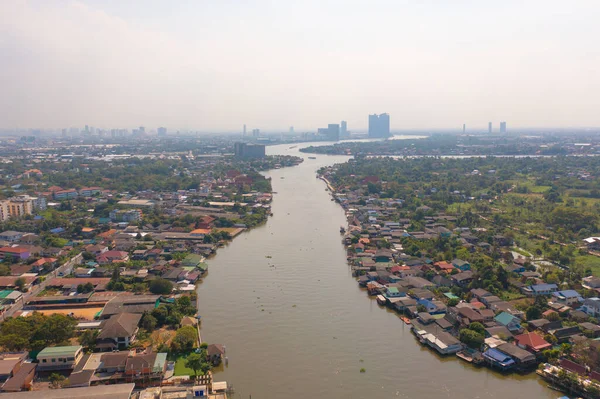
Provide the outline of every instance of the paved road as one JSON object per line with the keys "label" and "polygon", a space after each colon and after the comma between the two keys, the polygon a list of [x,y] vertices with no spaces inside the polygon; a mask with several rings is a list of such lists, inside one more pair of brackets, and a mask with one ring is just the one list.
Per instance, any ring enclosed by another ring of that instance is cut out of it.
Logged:
{"label": "paved road", "polygon": [[34,297],[44,290],[48,283],[58,276],[61,273],[66,274],[65,271],[73,266],[73,264],[78,262],[77,258],[79,255],[72,259],[45,276],[45,280],[39,284],[33,286],[28,292],[24,293],[22,297],[6,311],[5,311],[1,318],[4,319],[8,317],[12,317],[14,313],[22,309],[24,304],[29,298]]}

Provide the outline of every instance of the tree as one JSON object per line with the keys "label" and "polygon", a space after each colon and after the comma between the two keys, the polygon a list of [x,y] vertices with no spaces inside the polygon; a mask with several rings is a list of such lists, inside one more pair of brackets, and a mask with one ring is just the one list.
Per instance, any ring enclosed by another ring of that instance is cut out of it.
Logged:
{"label": "tree", "polygon": [[68,340],[74,335],[75,327],[78,323],[74,318],[60,314],[54,314],[46,318],[46,319],[39,327],[33,335],[32,340],[38,340],[46,343],[46,345],[53,344],[59,344]]}
{"label": "tree", "polygon": [[455,298],[450,298],[452,299],[449,299],[447,304],[449,307],[453,307],[457,305],[459,303],[459,299]]}
{"label": "tree", "polygon": [[180,328],[176,331],[176,335],[172,342],[171,347],[174,352],[188,352],[192,350],[197,340],[198,336],[196,328],[189,326],[185,326]]}
{"label": "tree", "polygon": [[468,346],[475,349],[479,349],[484,342],[484,335],[481,334],[473,330],[469,329],[461,329],[459,335],[460,341],[464,343]]}
{"label": "tree", "polygon": [[171,293],[173,289],[173,284],[169,281],[165,279],[158,278],[151,281],[149,285],[149,289],[153,294],[160,295],[166,295]]}
{"label": "tree", "polygon": [[14,283],[16,287],[19,291],[24,292],[26,291],[25,287],[26,281],[23,277],[20,277],[16,279]]}
{"label": "tree", "polygon": [[535,320],[540,318],[542,314],[541,310],[536,306],[529,306],[526,311],[526,316],[527,320]]}
{"label": "tree", "polygon": [[147,331],[152,331],[156,328],[157,324],[157,320],[152,314],[145,312],[142,317],[141,322],[141,327]]}
{"label": "tree", "polygon": [[202,367],[203,360],[201,355],[198,353],[191,353],[187,358],[185,362],[185,367],[192,369],[194,372],[194,376],[197,376],[199,371]]}
{"label": "tree", "polygon": [[474,322],[470,324],[468,328],[471,330],[476,332],[482,335],[485,335],[485,328],[481,323],[477,322]]}
{"label": "tree", "polygon": [[94,351],[96,344],[97,338],[99,334],[100,330],[85,330],[81,335],[79,338],[79,341],[81,345],[91,350],[92,351]]}
{"label": "tree", "polygon": [[49,380],[50,382],[52,387],[56,389],[59,388],[63,387],[64,385],[68,384],[68,381],[65,376],[62,375],[57,373],[53,373],[49,376]]}

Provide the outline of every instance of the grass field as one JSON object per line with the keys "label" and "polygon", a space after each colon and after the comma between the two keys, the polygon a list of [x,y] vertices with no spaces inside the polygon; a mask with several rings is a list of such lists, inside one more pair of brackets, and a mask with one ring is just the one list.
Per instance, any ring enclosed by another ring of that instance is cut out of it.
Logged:
{"label": "grass field", "polygon": [[178,357],[174,359],[170,359],[171,361],[175,360],[174,375],[178,376],[187,375],[191,376],[195,375],[193,370],[186,367],[185,368],[185,363],[187,356],[188,355],[179,355]]}
{"label": "grass field", "polygon": [[582,265],[585,269],[590,268],[594,276],[600,277],[600,257],[595,256],[591,255],[580,255],[576,257],[576,263]]}

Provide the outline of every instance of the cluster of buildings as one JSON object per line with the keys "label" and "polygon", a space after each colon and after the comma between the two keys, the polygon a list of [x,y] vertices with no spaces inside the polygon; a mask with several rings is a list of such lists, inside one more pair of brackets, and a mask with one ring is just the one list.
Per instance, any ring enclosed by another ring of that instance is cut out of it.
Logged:
{"label": "cluster of buildings", "polygon": [[47,206],[46,199],[43,197],[31,197],[27,195],[19,195],[21,196],[16,196],[9,199],[0,201],[0,222],[5,221],[11,218],[19,218],[28,215],[32,215],[37,210],[44,211]]}
{"label": "cluster of buildings", "polygon": [[[397,217],[404,201],[396,198],[384,198],[362,193],[361,189],[337,194],[331,186],[335,200],[346,209],[348,228],[342,228],[349,262],[360,286],[381,305],[397,311],[412,330],[419,342],[444,355],[457,356],[468,361],[503,371],[524,371],[534,369],[546,360],[545,351],[559,347],[563,342],[575,346],[584,342],[600,355],[600,297],[583,298],[583,290],[546,282],[531,259],[520,255],[502,257],[503,253],[511,252],[512,238],[498,234],[493,235],[483,228],[456,227],[457,218],[422,205],[412,213],[404,211],[402,217]],[[440,239],[449,239],[468,253],[499,254],[507,279],[507,295],[495,288],[493,293],[482,287],[481,278],[468,260],[458,258],[442,260],[429,258],[422,253],[403,247],[413,242],[439,242]],[[563,368],[570,373],[575,367],[566,367],[572,363],[579,365],[579,378],[600,380],[600,370],[594,370],[565,354],[554,367]],[[481,325],[483,342],[476,347],[461,341],[461,332],[474,324]],[[514,299],[544,304],[539,319],[527,319],[523,306]],[[582,288],[600,293],[600,278],[589,277],[582,280]],[[423,228],[417,231],[413,228],[416,223]],[[365,177],[364,186],[370,182]]]}

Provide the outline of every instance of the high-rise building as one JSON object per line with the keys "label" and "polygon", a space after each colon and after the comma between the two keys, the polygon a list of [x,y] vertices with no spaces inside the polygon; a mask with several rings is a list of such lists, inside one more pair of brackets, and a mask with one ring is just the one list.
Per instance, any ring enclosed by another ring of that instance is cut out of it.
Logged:
{"label": "high-rise building", "polygon": [[246,158],[244,159],[253,158],[265,158],[265,145],[257,144],[250,144],[239,142],[234,143],[235,156],[238,158]]}
{"label": "high-rise building", "polygon": [[390,119],[389,114],[386,113],[378,115],[377,114],[369,115],[369,134],[368,134],[370,138],[386,138],[390,136]]}
{"label": "high-rise building", "polygon": [[145,132],[145,128],[144,126],[140,126],[139,128],[139,132],[140,134],[144,134]]}
{"label": "high-rise building", "polygon": [[289,134],[294,134],[294,127],[292,126],[290,126],[289,130]]}
{"label": "high-rise building", "polygon": [[346,121],[341,121],[340,138],[348,138],[347,123]]}
{"label": "high-rise building", "polygon": [[165,127],[160,127],[157,129],[158,135],[159,137],[163,137],[167,136],[167,128]]}
{"label": "high-rise building", "polygon": [[319,128],[317,133],[321,136],[325,136],[323,137],[327,140],[335,141],[338,141],[340,137],[340,125],[338,124],[328,124],[328,128]]}
{"label": "high-rise building", "polygon": [[243,131],[242,133],[244,138],[246,135],[246,124],[244,124],[243,127]]}
{"label": "high-rise building", "polygon": [[465,134],[466,130],[466,124],[463,124],[462,131],[463,134]]}
{"label": "high-rise building", "polygon": [[491,134],[492,132],[492,122],[489,122],[488,125],[488,133]]}
{"label": "high-rise building", "polygon": [[506,123],[507,122],[504,121],[500,122],[500,133],[506,133]]}
{"label": "high-rise building", "polygon": [[260,135],[260,129],[253,129],[252,132],[252,136],[255,137],[259,137]]}

